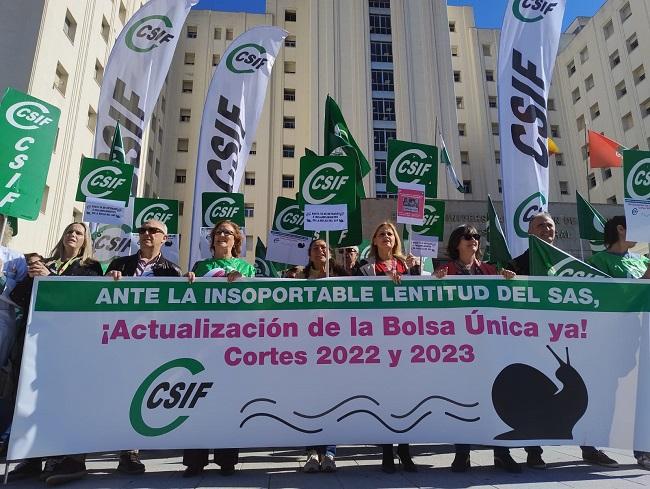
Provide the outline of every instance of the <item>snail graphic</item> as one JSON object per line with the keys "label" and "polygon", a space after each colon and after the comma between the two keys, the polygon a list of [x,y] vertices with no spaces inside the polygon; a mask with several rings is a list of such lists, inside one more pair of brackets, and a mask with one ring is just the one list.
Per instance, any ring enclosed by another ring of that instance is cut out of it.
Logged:
{"label": "snail graphic", "polygon": [[588,393],[585,383],[578,371],[570,364],[568,348],[566,348],[566,363],[547,345],[548,349],[560,365],[554,374],[563,386],[560,390],[555,382],[537,369],[528,365],[519,363],[508,365],[497,375],[492,388],[492,399],[495,410],[501,419],[513,429],[494,438],[504,440],[545,439],[573,439],[572,429],[584,414],[588,405]]}

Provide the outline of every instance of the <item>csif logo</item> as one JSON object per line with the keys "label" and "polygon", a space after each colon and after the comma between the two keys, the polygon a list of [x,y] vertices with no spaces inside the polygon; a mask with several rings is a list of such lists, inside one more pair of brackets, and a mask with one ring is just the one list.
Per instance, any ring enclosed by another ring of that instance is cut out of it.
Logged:
{"label": "csif logo", "polygon": [[258,44],[252,43],[248,43],[237,47],[229,54],[226,60],[226,65],[229,70],[236,74],[246,74],[253,73],[269,63],[270,59],[265,48]]}
{"label": "csif logo", "polygon": [[21,101],[10,106],[6,112],[6,119],[14,128],[25,130],[34,130],[51,123],[54,119],[48,116],[51,111],[44,105],[34,101]]}
{"label": "csif logo", "polygon": [[636,162],[629,172],[626,179],[626,191],[631,199],[645,200],[650,197],[650,158],[645,158]]}
{"label": "csif logo", "polygon": [[143,222],[154,220],[167,224],[172,219],[174,215],[168,205],[161,203],[155,203],[146,207],[136,216],[135,223],[135,228],[141,227]]}
{"label": "csif logo", "polygon": [[294,233],[302,228],[304,221],[304,215],[297,204],[295,204],[287,207],[280,212],[276,218],[275,222],[275,226],[278,231],[289,233]]}
{"label": "csif logo", "polygon": [[391,166],[390,173],[390,178],[396,187],[402,182],[415,183],[420,183],[420,179],[430,172],[433,166],[432,164],[426,161],[428,157],[427,153],[418,149],[408,149],[397,156]]}
{"label": "csif logo", "polygon": [[206,208],[204,215],[204,221],[207,226],[213,226],[216,221],[220,219],[231,219],[239,212],[239,208],[236,204],[235,200],[229,197],[223,197],[217,199]]}
{"label": "csif logo", "polygon": [[528,227],[530,222],[536,214],[544,211],[547,200],[543,193],[537,192],[525,199],[517,208],[514,215],[514,229],[517,235],[522,238],[528,238]]}
{"label": "csif logo", "polygon": [[514,17],[522,22],[528,23],[532,23],[540,21],[544,19],[546,15],[553,11],[558,4],[558,2],[554,2],[543,0],[514,0],[512,9]]}
{"label": "csif logo", "polygon": [[171,20],[167,16],[161,15],[152,15],[143,18],[132,25],[126,33],[125,42],[128,48],[138,53],[146,53],[163,44],[168,43],[176,36],[170,32],[173,27]]}
{"label": "csif logo", "polygon": [[337,193],[349,180],[349,176],[341,174],[344,170],[343,166],[336,162],[328,162],[317,167],[308,175],[304,182],[302,189],[302,194],[306,202],[313,204],[324,204],[335,198]]}
{"label": "csif logo", "polygon": [[103,198],[109,195],[126,182],[126,178],[118,178],[123,173],[120,169],[110,166],[102,166],[91,171],[85,176],[81,183],[81,192],[87,197]]}
{"label": "csif logo", "polygon": [[272,275],[268,265],[265,261],[260,258],[255,258],[254,266],[256,270],[256,276],[259,277],[271,277]]}
{"label": "csif logo", "polygon": [[408,232],[422,235],[426,235],[430,232],[432,227],[440,220],[441,216],[437,212],[436,208],[435,208],[429,204],[425,205],[424,214],[425,215],[424,222],[421,226],[408,225]]}
{"label": "csif logo", "polygon": [[567,257],[562,260],[548,269],[547,276],[567,277],[574,277],[578,278],[591,277],[601,277],[602,275],[595,274],[580,270],[573,269],[573,265],[576,264],[576,260],[572,257]]}
{"label": "csif logo", "polygon": [[[173,369],[183,369],[193,376],[205,370],[204,366],[197,360],[190,358],[180,358],[168,362],[160,366],[145,378],[136,391],[130,405],[129,416],[130,422],[134,430],[144,436],[151,437],[160,436],[170,432],[177,428],[188,419],[189,415],[179,415],[166,425],[161,427],[152,427],[144,420],[143,411],[153,412],[162,410],[166,413],[176,409],[194,409],[201,398],[206,398],[208,391],[213,387],[213,382],[188,382],[178,381],[173,383],[168,381],[159,381],[160,376]],[[174,375],[175,380],[180,375]]]}

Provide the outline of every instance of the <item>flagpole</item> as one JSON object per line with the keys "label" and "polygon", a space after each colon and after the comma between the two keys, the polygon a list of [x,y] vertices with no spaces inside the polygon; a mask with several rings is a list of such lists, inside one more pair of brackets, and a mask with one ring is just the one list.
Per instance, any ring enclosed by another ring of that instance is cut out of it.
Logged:
{"label": "flagpole", "polygon": [[584,261],[584,254],[583,245],[583,241],[581,237],[579,237],[579,241],[581,254],[581,260]]}
{"label": "flagpole", "polygon": [[[7,226],[7,224],[8,216],[1,214],[2,217],[3,215],[3,222],[2,226],[0,230],[0,245],[4,246],[4,236]],[[2,266],[0,263],[0,267]]]}
{"label": "flagpole", "polygon": [[329,235],[329,230],[327,230],[326,233],[326,247],[327,245],[326,254],[327,258],[326,263],[326,278],[330,278],[330,256]]}
{"label": "flagpole", "polygon": [[587,193],[587,202],[590,202],[590,191],[589,170],[590,150],[588,142],[588,128],[585,123],[584,136],[586,152],[586,171]]}

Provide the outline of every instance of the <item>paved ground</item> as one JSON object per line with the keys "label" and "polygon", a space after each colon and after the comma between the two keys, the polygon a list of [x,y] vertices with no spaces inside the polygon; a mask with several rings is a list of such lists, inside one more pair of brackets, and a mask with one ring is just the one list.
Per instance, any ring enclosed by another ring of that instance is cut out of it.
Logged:
{"label": "paved ground", "polygon": [[[610,469],[583,464],[578,447],[545,447],[544,458],[550,464],[547,470],[524,469],[522,474],[509,474],[493,468],[491,450],[477,450],[472,452],[472,469],[464,474],[452,474],[448,468],[454,456],[451,446],[413,446],[414,459],[420,468],[419,473],[411,474],[400,472],[388,476],[380,471],[381,451],[375,446],[339,447],[337,462],[339,469],[335,474],[305,474],[300,471],[303,455],[301,450],[281,449],[243,452],[235,475],[226,478],[220,475],[213,463],[202,476],[192,479],[182,479],[181,451],[148,451],[141,454],[149,472],[140,476],[124,476],[114,471],[118,461],[112,453],[89,457],[87,465],[90,473],[85,479],[73,482],[66,486],[75,489],[124,488],[174,488],[329,489],[387,489],[436,488],[453,489],[462,488],[539,489],[543,488],[628,489],[650,486],[650,472],[639,468],[630,452],[622,450],[605,451],[620,463],[620,469]],[[43,483],[33,480],[10,484],[12,488],[29,488],[44,487]],[[513,457],[520,462],[525,462],[525,451],[518,449],[512,451]]]}

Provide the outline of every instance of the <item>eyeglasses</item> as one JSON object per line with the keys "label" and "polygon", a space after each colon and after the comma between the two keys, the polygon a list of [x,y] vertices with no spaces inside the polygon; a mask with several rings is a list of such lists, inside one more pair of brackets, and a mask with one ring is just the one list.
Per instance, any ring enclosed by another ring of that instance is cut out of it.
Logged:
{"label": "eyeglasses", "polygon": [[462,238],[466,240],[471,240],[473,239],[477,241],[480,241],[481,236],[477,233],[467,233],[463,235]]}
{"label": "eyeglasses", "polygon": [[164,234],[164,231],[158,228],[152,227],[142,227],[138,228],[138,234],[149,234],[154,235],[159,233]]}
{"label": "eyeglasses", "polygon": [[214,234],[215,236],[220,235],[228,237],[230,236],[234,236],[235,233],[229,230],[225,229],[218,229],[214,231]]}

